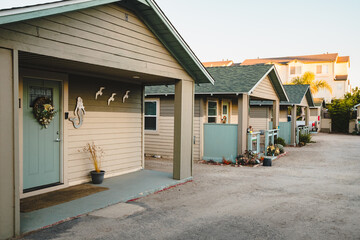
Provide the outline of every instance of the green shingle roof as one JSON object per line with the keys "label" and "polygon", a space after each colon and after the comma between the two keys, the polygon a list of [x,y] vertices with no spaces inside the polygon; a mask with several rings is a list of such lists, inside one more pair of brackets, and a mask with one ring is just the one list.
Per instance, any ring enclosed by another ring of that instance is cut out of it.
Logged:
{"label": "green shingle roof", "polygon": [[[215,85],[207,84],[201,84],[195,86],[195,94],[235,94],[250,93],[257,84],[268,74],[270,75],[270,78],[281,100],[286,100],[286,94],[284,90],[280,81],[277,76],[273,65],[254,65],[250,66],[240,66],[218,67],[211,67],[207,68],[208,71],[212,76],[215,80]],[[145,88],[145,93],[148,95],[153,95],[174,94],[174,86],[150,86]]]}
{"label": "green shingle roof", "polygon": [[309,106],[314,106],[314,105],[312,97],[310,90],[310,85],[304,84],[302,85],[284,85],[284,87],[289,99],[289,102],[282,102],[279,104],[283,105],[296,104],[300,104],[304,97],[305,95],[308,102]]}
{"label": "green shingle roof", "polygon": [[[310,85],[303,84],[305,85],[283,85],[284,88],[287,94],[289,101],[282,101],[281,100],[280,105],[299,105],[305,96],[307,100],[310,107],[315,107],[311,92],[310,91]],[[257,105],[268,106],[274,104],[270,101],[252,101],[251,100],[250,105]]]}

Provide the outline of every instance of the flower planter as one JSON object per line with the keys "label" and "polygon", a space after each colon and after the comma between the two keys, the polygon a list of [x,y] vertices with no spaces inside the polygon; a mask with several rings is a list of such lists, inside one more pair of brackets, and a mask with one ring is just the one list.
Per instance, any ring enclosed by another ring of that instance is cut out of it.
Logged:
{"label": "flower planter", "polygon": [[100,172],[92,171],[90,172],[92,180],[92,183],[95,184],[101,184],[103,182],[105,171],[101,170]]}

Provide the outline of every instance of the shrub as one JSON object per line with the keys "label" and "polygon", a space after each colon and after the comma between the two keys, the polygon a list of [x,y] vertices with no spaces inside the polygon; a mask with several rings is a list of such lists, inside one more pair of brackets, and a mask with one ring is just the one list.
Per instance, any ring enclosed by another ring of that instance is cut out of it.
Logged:
{"label": "shrub", "polygon": [[306,145],[306,144],[311,142],[311,137],[310,133],[306,134],[304,134],[300,133],[299,138],[299,142],[302,143],[304,144],[302,145]]}
{"label": "shrub", "polygon": [[281,144],[276,144],[275,146],[279,149],[280,153],[284,153],[284,146]]}
{"label": "shrub", "polygon": [[286,144],[284,139],[280,137],[277,137],[275,140],[275,144],[279,144],[283,146],[287,145]]}

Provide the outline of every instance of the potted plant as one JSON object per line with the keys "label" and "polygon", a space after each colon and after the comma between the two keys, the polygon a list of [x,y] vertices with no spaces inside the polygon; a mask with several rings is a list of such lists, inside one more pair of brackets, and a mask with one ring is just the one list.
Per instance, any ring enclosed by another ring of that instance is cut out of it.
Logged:
{"label": "potted plant", "polygon": [[85,144],[87,145],[83,147],[82,151],[90,154],[90,159],[92,162],[94,166],[95,170],[94,170],[90,172],[93,184],[100,184],[103,182],[105,171],[103,170],[101,170],[101,159],[104,153],[102,148],[98,146],[97,147],[93,141],[90,145],[90,143]]}

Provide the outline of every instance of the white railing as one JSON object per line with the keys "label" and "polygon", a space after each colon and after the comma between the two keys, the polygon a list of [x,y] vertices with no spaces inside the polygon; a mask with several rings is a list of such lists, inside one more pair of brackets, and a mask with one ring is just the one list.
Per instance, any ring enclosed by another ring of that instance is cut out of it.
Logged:
{"label": "white railing", "polygon": [[280,130],[278,129],[273,129],[271,130],[266,130],[265,133],[265,144],[264,142],[265,148],[265,153],[266,151],[268,146],[270,145],[274,145],[275,143],[275,136],[278,137],[279,135]]}
{"label": "white railing", "polygon": [[303,134],[309,134],[310,130],[308,126],[301,126],[303,127],[299,127],[300,133]]}
{"label": "white railing", "polygon": [[[248,150],[253,152],[256,153],[260,153],[260,132],[252,132],[254,133],[249,133],[247,134],[248,138],[247,137],[248,143]],[[254,142],[256,142],[256,149],[253,148]]]}

